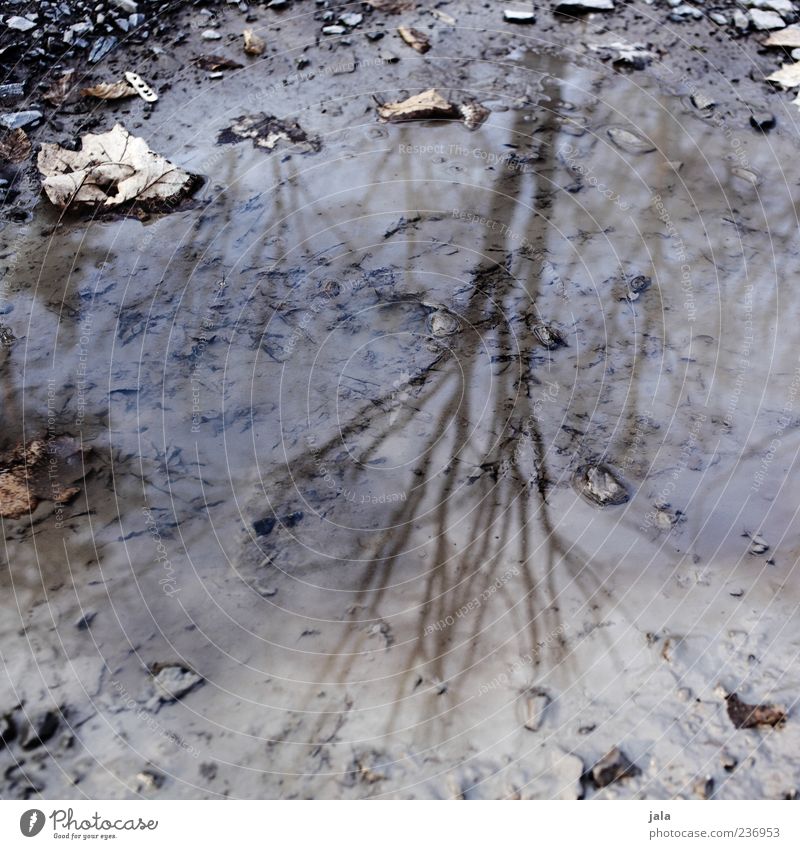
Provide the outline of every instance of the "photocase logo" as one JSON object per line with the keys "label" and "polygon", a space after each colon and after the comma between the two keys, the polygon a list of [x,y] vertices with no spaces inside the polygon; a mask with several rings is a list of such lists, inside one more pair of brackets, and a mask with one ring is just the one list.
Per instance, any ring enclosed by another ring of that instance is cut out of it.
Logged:
{"label": "photocase logo", "polygon": [[20,821],[20,829],[23,835],[27,837],[32,837],[38,835],[42,830],[45,824],[46,819],[44,814],[41,810],[35,809],[30,809],[22,814]]}

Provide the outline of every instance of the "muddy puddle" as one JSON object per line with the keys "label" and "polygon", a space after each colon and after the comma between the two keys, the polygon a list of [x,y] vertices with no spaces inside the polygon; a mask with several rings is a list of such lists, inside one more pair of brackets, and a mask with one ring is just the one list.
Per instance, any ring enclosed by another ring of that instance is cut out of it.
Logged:
{"label": "muddy puddle", "polygon": [[[516,50],[502,61],[504,86],[469,89],[492,113],[473,133],[455,121],[381,125],[366,95],[348,122],[303,105],[294,118],[320,138],[320,151],[302,153],[283,143],[271,153],[246,141],[218,146],[213,126],[169,150],[167,126],[147,128],[173,160],[208,178],[193,208],[149,220],[61,221],[41,203],[18,241],[2,319],[16,336],[2,362],[5,444],[51,432],[72,434],[88,448],[83,492],[66,507],[46,501],[26,520],[4,521],[2,709],[33,717],[60,706],[65,714],[47,757],[8,745],[3,795],[110,795],[338,797],[696,797],[698,782],[721,797],[783,796],[795,787],[787,753],[799,739],[791,721],[775,736],[733,728],[720,690],[792,707],[800,692],[796,606],[798,537],[793,498],[800,382],[792,286],[797,260],[796,185],[783,166],[796,153],[786,138],[748,134],[691,101],[692,90],[659,70],[615,76],[592,65]],[[613,746],[620,746],[641,773],[598,791],[580,777]],[[153,665],[176,663],[202,677],[180,700],[153,700]],[[247,110],[229,102],[222,124]]]}

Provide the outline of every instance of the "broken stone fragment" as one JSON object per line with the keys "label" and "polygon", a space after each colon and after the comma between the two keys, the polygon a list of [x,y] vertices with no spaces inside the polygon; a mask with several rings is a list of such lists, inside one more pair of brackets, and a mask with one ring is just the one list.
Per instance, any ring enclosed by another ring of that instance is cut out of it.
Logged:
{"label": "broken stone fragment", "polygon": [[43,116],[41,112],[37,110],[26,110],[21,112],[7,113],[0,115],[0,124],[9,130],[13,130],[23,128],[39,122]]}
{"label": "broken stone fragment", "polygon": [[151,690],[152,694],[146,704],[147,708],[155,712],[164,704],[177,701],[196,687],[203,683],[204,679],[194,671],[178,664],[163,664],[154,666]]}
{"label": "broken stone fragment", "polygon": [[639,775],[641,771],[619,748],[614,747],[598,762],[591,768],[591,777],[594,783],[599,789],[621,780]]}
{"label": "broken stone fragment", "polygon": [[506,9],[503,13],[504,21],[511,23],[524,24],[533,24],[536,20],[535,14],[533,12],[521,11]]}
{"label": "broken stone fragment", "polygon": [[776,12],[758,9],[750,9],[749,14],[750,18],[755,28],[762,31],[767,30],[775,30],[785,28],[785,22]]}
{"label": "broken stone fragment", "polygon": [[399,102],[388,103],[378,106],[378,114],[383,120],[394,122],[456,117],[458,113],[457,107],[448,101],[432,88]]}
{"label": "broken stone fragment", "polygon": [[538,688],[533,688],[524,694],[525,706],[525,717],[524,726],[527,730],[535,732],[541,728],[546,713],[552,701],[552,699],[545,689]]}
{"label": "broken stone fragment", "polygon": [[752,127],[765,133],[773,129],[776,125],[776,118],[773,113],[765,111],[758,111],[752,113],[749,120]]}
{"label": "broken stone fragment", "polygon": [[786,718],[786,711],[782,708],[767,704],[754,705],[743,702],[736,694],[732,693],[726,696],[727,712],[730,719],[734,726],[739,729],[744,729],[762,726],[776,726],[784,722]]}
{"label": "broken stone fragment", "polygon": [[591,503],[601,507],[621,505],[629,500],[629,495],[626,487],[609,466],[604,463],[584,465],[577,470],[573,478],[573,485],[578,492]]}

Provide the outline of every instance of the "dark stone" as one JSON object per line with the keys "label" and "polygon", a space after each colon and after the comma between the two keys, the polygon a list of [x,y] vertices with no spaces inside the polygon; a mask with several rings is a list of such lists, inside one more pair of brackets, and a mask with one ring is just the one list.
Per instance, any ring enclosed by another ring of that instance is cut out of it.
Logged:
{"label": "dark stone", "polygon": [[751,114],[750,119],[750,123],[753,128],[765,133],[773,129],[776,125],[776,118],[774,114],[764,111],[759,111]]}
{"label": "dark stone", "polygon": [[52,739],[58,729],[60,722],[60,713],[56,711],[47,711],[32,720],[25,733],[21,743],[23,750],[29,750],[34,749]]}
{"label": "dark stone", "polygon": [[272,532],[276,524],[276,518],[263,518],[253,523],[253,528],[257,536],[267,536]]}
{"label": "dark stone", "polygon": [[591,779],[599,789],[615,782],[638,775],[640,771],[619,748],[615,747],[610,751],[596,764],[591,768]]}

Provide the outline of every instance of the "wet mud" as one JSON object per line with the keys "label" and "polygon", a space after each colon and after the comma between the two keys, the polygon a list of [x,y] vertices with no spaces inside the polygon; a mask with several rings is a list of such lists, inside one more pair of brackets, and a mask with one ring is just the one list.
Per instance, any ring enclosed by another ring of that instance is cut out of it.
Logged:
{"label": "wet mud", "polygon": [[[4,797],[558,798],[785,798],[796,793],[798,537],[794,491],[800,382],[793,286],[797,256],[796,140],[788,133],[762,134],[692,100],[693,89],[660,63],[624,74],[591,56],[513,38],[470,67],[413,56],[400,65],[358,66],[344,87],[336,72],[294,85],[295,101],[280,87],[254,94],[231,77],[207,83],[197,101],[142,122],[151,147],[205,180],[190,207],[159,215],[88,220],[39,204],[7,240],[2,317],[14,339],[0,350],[4,450],[35,438],[74,437],[83,450],[80,492],[68,503],[43,502],[21,519],[3,519],[1,711],[12,729],[0,754]],[[490,115],[472,131],[460,119],[383,124],[371,94],[396,101],[433,85],[484,104]],[[749,705],[780,704],[786,719],[777,727],[737,727],[728,716],[732,692]],[[622,761],[597,769],[618,745]]]}

